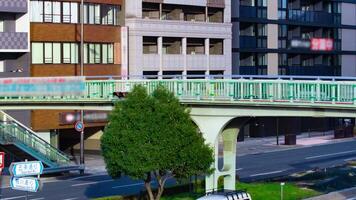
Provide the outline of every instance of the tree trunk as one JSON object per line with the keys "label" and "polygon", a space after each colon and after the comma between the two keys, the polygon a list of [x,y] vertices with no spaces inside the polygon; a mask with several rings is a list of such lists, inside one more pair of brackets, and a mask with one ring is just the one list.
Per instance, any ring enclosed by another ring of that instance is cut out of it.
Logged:
{"label": "tree trunk", "polygon": [[144,184],[148,194],[149,198],[149,200],[155,200],[152,190],[150,180],[148,183],[146,180]]}
{"label": "tree trunk", "polygon": [[160,200],[160,199],[162,195],[164,190],[164,186],[162,185],[163,186],[159,186],[157,195],[155,200]]}

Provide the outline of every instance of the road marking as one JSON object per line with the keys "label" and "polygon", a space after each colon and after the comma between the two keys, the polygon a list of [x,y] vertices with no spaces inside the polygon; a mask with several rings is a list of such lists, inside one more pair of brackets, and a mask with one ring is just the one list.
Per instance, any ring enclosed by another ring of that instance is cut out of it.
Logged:
{"label": "road marking", "polygon": [[259,176],[267,175],[280,173],[286,171],[284,170],[278,170],[280,171],[275,171],[263,173],[256,174],[250,175],[250,177],[254,177]]}
{"label": "road marking", "polygon": [[319,158],[332,156],[344,154],[355,153],[356,151],[356,150],[351,150],[353,151],[347,151],[335,153],[327,154],[320,155],[316,156],[307,157],[304,159],[310,160],[308,159],[312,159]]}
{"label": "road marking", "polygon": [[111,179],[111,180],[98,181],[92,182],[83,183],[71,185],[73,187],[83,186],[87,185],[91,185],[101,183],[110,182],[115,181]]}
{"label": "road marking", "polygon": [[127,185],[117,186],[112,187],[112,189],[122,188],[136,186],[145,184],[143,183],[137,183],[135,184],[131,184]]}
{"label": "road marking", "polygon": [[90,175],[82,176],[69,179],[68,179],[64,181],[69,181],[80,180],[80,179],[93,177],[107,175],[107,173],[101,173],[103,174]]}
{"label": "road marking", "polygon": [[38,198],[30,199],[31,200],[41,200],[46,198],[40,197],[42,198]]}
{"label": "road marking", "polygon": [[[356,157],[352,157],[354,158],[345,159],[344,161],[356,161]],[[354,199],[356,200],[356,198]]]}
{"label": "road marking", "polygon": [[244,169],[243,168],[240,168],[236,169],[236,171],[240,171]]}
{"label": "road marking", "polygon": [[[15,197],[3,198],[0,200],[10,200],[15,199],[26,198],[26,196],[17,196]],[[31,196],[33,195],[29,195],[27,196]]]}

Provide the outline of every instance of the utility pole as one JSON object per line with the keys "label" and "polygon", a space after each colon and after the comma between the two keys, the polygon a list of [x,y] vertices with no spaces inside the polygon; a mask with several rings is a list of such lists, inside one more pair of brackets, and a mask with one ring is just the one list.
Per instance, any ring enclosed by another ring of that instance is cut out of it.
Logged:
{"label": "utility pole", "polygon": [[[83,76],[84,76],[84,0],[81,0],[80,13],[81,31],[81,35],[80,56],[80,75]],[[80,163],[81,167],[84,167],[85,162],[84,159],[84,127],[80,134]],[[83,125],[84,125],[84,115],[83,110],[81,110],[80,119]],[[82,174],[84,174],[84,169],[79,172]]]}
{"label": "utility pole", "polygon": [[279,119],[277,116],[276,121],[276,131],[277,135],[276,140],[277,145],[279,145]]}

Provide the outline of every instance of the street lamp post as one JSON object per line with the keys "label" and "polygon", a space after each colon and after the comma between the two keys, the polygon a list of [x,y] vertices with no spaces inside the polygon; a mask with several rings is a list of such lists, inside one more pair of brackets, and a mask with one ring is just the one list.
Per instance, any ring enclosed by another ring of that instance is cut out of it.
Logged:
{"label": "street lamp post", "polygon": [[[83,76],[84,76],[84,0],[81,0],[80,12],[81,30],[81,35],[80,56],[80,75]],[[85,163],[84,160],[84,129],[83,129],[80,134],[80,164],[83,168]],[[82,109],[81,111],[81,115],[80,119],[83,125],[84,125],[84,114]],[[84,169],[79,172],[82,174],[84,173]]]}

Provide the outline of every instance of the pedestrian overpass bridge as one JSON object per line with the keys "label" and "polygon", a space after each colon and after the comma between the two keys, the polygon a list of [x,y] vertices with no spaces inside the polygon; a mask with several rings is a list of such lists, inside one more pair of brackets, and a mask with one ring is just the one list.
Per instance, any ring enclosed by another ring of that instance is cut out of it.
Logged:
{"label": "pedestrian overpass bridge", "polygon": [[[215,149],[215,172],[206,178],[206,190],[210,191],[217,188],[218,177],[223,177],[225,189],[235,190],[236,160],[236,141],[240,128],[246,123],[246,119],[250,117],[327,117],[356,118],[356,81],[319,80],[265,79],[205,79],[135,80],[86,80],[82,77],[82,81],[76,82],[72,85],[59,81],[57,86],[42,85],[48,92],[36,92],[34,96],[25,91],[32,90],[36,87],[28,81],[10,83],[6,86],[0,86],[0,110],[33,110],[37,109],[54,110],[112,110],[114,103],[120,99],[113,93],[120,92],[127,93],[137,84],[145,86],[150,94],[159,84],[167,87],[184,104],[191,108],[192,120],[196,123],[207,142]],[[2,134],[0,141],[3,145],[9,143],[14,144],[37,159],[42,160],[51,169],[55,170],[63,167],[70,167],[70,161],[68,157],[38,137],[34,132],[3,112],[0,115],[3,122],[0,126]],[[222,170],[218,166],[219,144],[219,136],[223,141],[223,153],[224,161]],[[59,87],[63,94],[51,93],[51,89],[58,90]],[[12,94],[11,90],[18,91]],[[78,94],[73,90],[79,90]]]}

